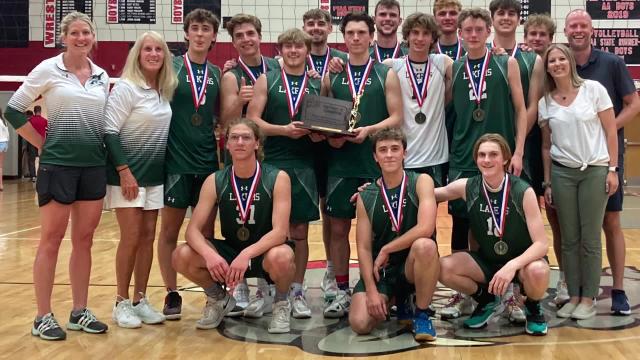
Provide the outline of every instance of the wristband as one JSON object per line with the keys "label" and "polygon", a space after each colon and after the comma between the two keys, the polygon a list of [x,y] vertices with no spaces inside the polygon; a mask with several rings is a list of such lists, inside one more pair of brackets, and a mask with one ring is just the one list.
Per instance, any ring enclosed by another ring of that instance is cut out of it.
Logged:
{"label": "wristband", "polygon": [[116,171],[119,173],[127,169],[129,169],[129,167],[127,166],[123,168],[122,168]]}

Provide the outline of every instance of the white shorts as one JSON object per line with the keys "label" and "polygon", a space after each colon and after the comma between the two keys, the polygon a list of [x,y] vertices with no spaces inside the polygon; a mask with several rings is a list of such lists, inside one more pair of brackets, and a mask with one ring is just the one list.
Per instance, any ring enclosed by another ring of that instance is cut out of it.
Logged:
{"label": "white shorts", "polygon": [[143,187],[139,187],[139,193],[136,199],[130,201],[125,199],[120,186],[107,185],[106,194],[104,201],[104,209],[127,208],[143,208],[143,210],[156,210],[164,207],[164,185],[160,185]]}

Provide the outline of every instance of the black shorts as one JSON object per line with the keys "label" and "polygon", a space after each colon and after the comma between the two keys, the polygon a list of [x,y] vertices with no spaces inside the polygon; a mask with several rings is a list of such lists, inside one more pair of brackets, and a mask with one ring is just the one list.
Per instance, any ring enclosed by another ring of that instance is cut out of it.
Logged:
{"label": "black shorts", "polygon": [[618,177],[619,185],[617,191],[609,197],[606,207],[606,211],[619,212],[623,210],[623,202],[624,192],[623,188],[624,176],[624,168],[623,157],[619,157],[618,163],[619,165]]}
{"label": "black shorts", "polygon": [[99,200],[105,197],[106,191],[106,166],[82,167],[67,166],[47,164],[40,164],[38,172],[36,187],[39,206],[43,206],[54,200],[59,203],[64,204],[71,204],[76,201],[88,201]]}

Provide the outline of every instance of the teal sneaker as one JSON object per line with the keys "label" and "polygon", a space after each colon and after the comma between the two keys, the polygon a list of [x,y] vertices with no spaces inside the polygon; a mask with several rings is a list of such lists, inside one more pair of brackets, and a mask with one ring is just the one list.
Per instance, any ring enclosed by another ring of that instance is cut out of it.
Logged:
{"label": "teal sneaker", "polygon": [[494,317],[502,313],[504,309],[500,297],[494,295],[494,300],[486,304],[478,304],[478,305],[472,314],[468,319],[464,320],[463,324],[465,328],[477,329],[485,327],[488,322]]}
{"label": "teal sneaker", "polygon": [[548,326],[539,302],[535,302],[534,304],[528,304],[525,307],[526,319],[526,323],[525,327],[526,333],[531,335],[538,336],[543,336],[547,334]]}
{"label": "teal sneaker", "polygon": [[426,312],[420,312],[414,316],[413,321],[414,335],[414,339],[419,342],[424,341],[434,341],[436,338],[436,333],[431,320]]}

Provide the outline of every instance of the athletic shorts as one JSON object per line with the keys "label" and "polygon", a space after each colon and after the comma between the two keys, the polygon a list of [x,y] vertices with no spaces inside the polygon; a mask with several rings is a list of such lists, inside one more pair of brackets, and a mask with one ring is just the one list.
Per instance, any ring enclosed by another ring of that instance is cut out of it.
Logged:
{"label": "athletic shorts", "polygon": [[619,166],[618,177],[619,185],[617,191],[609,197],[606,207],[605,211],[619,212],[623,210],[623,204],[624,192],[623,188],[624,176],[624,157],[619,155],[618,162]]}
{"label": "athletic shorts", "polygon": [[[403,263],[390,266],[380,270],[380,281],[376,282],[376,287],[379,293],[386,295],[387,299],[391,299],[395,296],[399,282],[408,282],[405,275],[405,263]],[[365,283],[361,277],[353,289],[353,294],[360,292],[366,292]]]}
{"label": "athletic shorts", "polygon": [[[229,244],[234,240],[207,239],[210,245],[216,250],[219,255],[223,257],[228,264],[231,264],[236,257],[240,254],[241,250],[237,249]],[[250,264],[245,273],[245,278],[260,278],[269,279],[268,274],[263,267],[264,256],[260,255],[250,260]],[[292,241],[287,241],[285,244],[289,246],[293,249],[296,248]]]}
{"label": "athletic shorts", "polygon": [[289,175],[291,182],[291,204],[290,223],[306,223],[319,219],[319,201],[315,176],[314,169],[310,167],[309,168],[301,167],[302,168],[282,169]]}
{"label": "athletic shorts", "polygon": [[439,165],[428,166],[417,168],[408,168],[407,170],[422,174],[427,174],[433,179],[435,187],[443,187],[446,183],[446,174],[445,169],[448,163],[438,164]]}
{"label": "athletic shorts", "polygon": [[[468,215],[465,201],[461,199],[456,200],[448,202],[448,206],[449,214],[457,217],[468,218]],[[478,175],[479,171],[476,170],[472,171],[463,171],[456,169],[450,168],[448,176],[449,182],[450,183],[462,178],[469,178]]]}
{"label": "athletic shorts", "polygon": [[8,148],[8,141],[0,141],[0,152],[7,152]]}
{"label": "athletic shorts", "polygon": [[185,209],[190,206],[195,207],[199,198],[201,188],[203,183],[209,175],[207,174],[165,174],[164,195],[164,205],[169,207],[176,208]]}
{"label": "athletic shorts", "polygon": [[54,200],[59,203],[64,204],[71,204],[76,201],[88,201],[99,200],[105,197],[106,189],[106,166],[82,167],[67,166],[47,164],[40,164],[38,172],[36,187],[39,206],[43,206]]}
{"label": "athletic shorts", "polygon": [[125,199],[122,193],[122,189],[120,186],[108,185],[106,191],[105,202],[104,206],[106,209],[127,208],[141,208],[144,210],[157,210],[164,207],[164,185],[160,185],[143,187],[139,187],[138,195],[136,199],[130,200]]}
{"label": "athletic shorts", "polygon": [[326,197],[327,188],[328,168],[328,149],[329,145],[325,142],[318,143],[314,143],[314,150],[313,154],[314,160],[314,170],[316,179],[317,189],[318,194],[320,198]]}
{"label": "athletic shorts", "polygon": [[[481,253],[474,251],[465,251],[469,254],[482,270],[485,279],[484,284],[488,284],[492,280],[494,276],[505,264],[500,264],[492,262],[482,257]],[[517,271],[512,282],[520,283],[518,277],[519,271]],[[548,259],[546,255],[542,258],[548,263]]]}
{"label": "athletic shorts", "polygon": [[355,218],[355,203],[350,202],[350,198],[358,191],[358,187],[365,183],[374,181],[373,179],[363,178],[345,178],[329,176],[328,178],[327,189],[326,206],[324,210],[324,213],[330,216],[338,218],[351,219]]}

